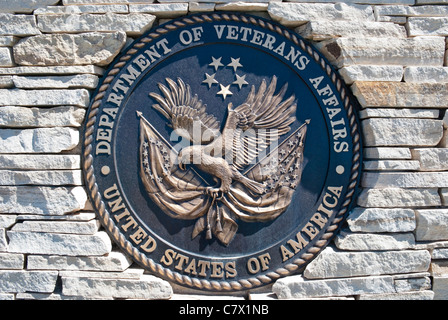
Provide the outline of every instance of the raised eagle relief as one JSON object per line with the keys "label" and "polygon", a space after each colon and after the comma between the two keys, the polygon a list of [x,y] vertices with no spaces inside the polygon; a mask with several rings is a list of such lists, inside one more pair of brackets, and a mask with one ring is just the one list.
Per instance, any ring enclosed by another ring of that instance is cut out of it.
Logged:
{"label": "raised eagle relief", "polygon": [[[293,95],[285,99],[287,83],[276,93],[277,79],[274,75],[268,86],[264,79],[257,91],[253,85],[246,100],[240,105],[234,108],[230,102],[227,107],[227,116],[222,131],[219,121],[212,115],[207,114],[206,107],[202,102],[180,78],[176,81],[166,78],[167,86],[161,83],[158,84],[161,94],[152,92],[148,94],[159,103],[152,106],[167,119],[167,125],[179,135],[193,144],[182,148],[179,152],[165,140],[139,112],[140,122],[140,175],[149,196],[167,215],[179,219],[197,219],[192,235],[193,239],[205,230],[207,239],[211,239],[213,235],[226,246],[231,242],[238,228],[238,219],[248,222],[262,222],[274,219],[284,212],[291,202],[292,194],[299,183],[302,171],[303,151],[308,121],[277,146],[279,137],[290,132],[290,124],[295,121],[296,103]],[[214,185],[202,176],[203,172],[212,178]],[[267,155],[266,150],[273,144],[277,144]]]}

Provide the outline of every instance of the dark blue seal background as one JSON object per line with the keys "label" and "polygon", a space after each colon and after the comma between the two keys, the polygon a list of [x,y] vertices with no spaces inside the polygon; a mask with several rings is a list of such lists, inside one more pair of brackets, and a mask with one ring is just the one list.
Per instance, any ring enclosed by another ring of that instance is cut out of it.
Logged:
{"label": "dark blue seal background", "polygon": [[[218,39],[214,25],[219,24],[239,26],[248,26],[241,22],[225,21],[220,22],[205,22],[169,32],[162,37],[167,39],[170,52],[151,64],[129,89],[119,108],[113,130],[112,157],[96,157],[93,161],[100,193],[114,182],[118,184],[122,197],[134,216],[156,240],[161,255],[168,247],[200,259],[236,260],[263,252],[269,252],[272,258],[272,264],[280,259],[278,246],[296,235],[310,219],[321,202],[325,188],[330,185],[344,186],[344,193],[339,200],[342,204],[350,179],[353,152],[334,153],[330,121],[320,98],[308,79],[324,76],[325,85],[329,84],[334,94],[338,92],[320,65],[302,49],[277,33],[255,25],[249,25],[253,29],[275,36],[279,42],[285,41],[285,56],[292,45],[310,60],[304,70],[299,70],[283,57],[265,47],[246,41],[226,39],[225,33]],[[150,92],[160,93],[158,83],[166,84],[165,78],[176,79],[180,77],[207,106],[207,112],[216,116],[223,126],[225,122],[227,105],[231,102],[235,108],[246,99],[253,84],[257,90],[264,78],[269,83],[274,75],[278,80],[276,94],[285,83],[289,85],[285,98],[294,94],[297,102],[296,121],[292,126],[290,132],[281,137],[280,143],[310,118],[304,149],[304,167],[301,181],[287,210],[276,219],[263,223],[259,222],[249,223],[238,221],[239,228],[233,241],[226,247],[215,239],[207,240],[203,235],[190,239],[196,220],[182,220],[169,217],[150,200],[140,179],[139,150],[139,119],[135,112],[140,112],[166,140],[175,145],[177,141],[171,141],[172,131],[167,125],[166,119],[151,106],[157,102],[149,96]],[[216,93],[221,89],[216,83],[210,87],[204,82],[206,76],[214,73],[219,83],[230,84],[235,80],[235,73],[245,76],[246,83],[240,88],[236,85],[229,86],[232,94],[225,97]],[[179,32],[199,26],[204,29],[199,40],[183,46],[179,41]],[[212,58],[220,58],[223,65],[217,69],[210,65]],[[235,70],[228,66],[232,58],[237,59],[242,66]],[[99,171],[106,164],[112,169],[112,173],[104,177]],[[345,165],[345,171],[339,174],[334,171],[338,165]],[[238,266],[238,274],[247,273],[244,263]],[[350,122],[344,110],[343,117],[347,126]],[[142,47],[134,56],[144,52],[147,47]],[[343,109],[343,103],[338,96],[339,107]],[[105,94],[105,98],[112,92],[110,87]],[[125,67],[116,76],[127,72]],[[160,255],[152,258],[156,261],[160,261]],[[309,247],[315,242],[310,240]]]}

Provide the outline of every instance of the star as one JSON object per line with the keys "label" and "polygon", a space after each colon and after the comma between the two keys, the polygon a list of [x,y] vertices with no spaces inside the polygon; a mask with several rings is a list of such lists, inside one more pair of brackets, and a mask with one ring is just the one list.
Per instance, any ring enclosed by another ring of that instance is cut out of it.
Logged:
{"label": "star", "polygon": [[243,67],[240,63],[240,61],[239,63],[240,58],[236,59],[232,58],[231,59],[232,62],[227,65],[229,68],[229,66],[233,68],[234,70],[235,73],[238,67]]}
{"label": "star", "polygon": [[247,83],[245,80],[246,75],[240,76],[237,74],[235,74],[237,80],[236,80],[231,84],[235,84],[239,86],[239,89],[241,89],[243,85],[248,85],[248,81]]}
{"label": "star", "polygon": [[213,66],[215,69],[216,72],[220,66],[224,66],[221,62],[222,57],[221,57],[217,59],[216,60],[213,56],[212,58],[213,62],[209,64],[209,66]]}
{"label": "star", "polygon": [[206,83],[208,85],[209,89],[210,89],[213,84],[218,84],[219,82],[214,78],[216,74],[217,73],[215,73],[211,75],[210,76],[207,72],[206,74],[205,72],[206,80],[202,81],[202,83]]}
{"label": "star", "polygon": [[232,95],[232,93],[229,89],[230,85],[226,86],[223,86],[221,83],[220,86],[221,90],[218,92],[217,93],[217,94],[221,94],[222,95],[224,100],[226,99],[227,95]]}

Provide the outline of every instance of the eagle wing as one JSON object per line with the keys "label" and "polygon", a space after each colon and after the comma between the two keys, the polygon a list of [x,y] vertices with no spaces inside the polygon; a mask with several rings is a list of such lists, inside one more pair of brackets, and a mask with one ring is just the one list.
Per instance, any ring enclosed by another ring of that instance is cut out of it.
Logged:
{"label": "eagle wing", "polygon": [[284,85],[276,95],[275,91],[277,83],[277,79],[274,75],[268,87],[264,79],[256,93],[253,85],[245,102],[231,111],[225,124],[237,123],[233,131],[233,138],[226,137],[227,141],[231,140],[233,155],[233,165],[237,170],[241,170],[251,163],[274,141],[278,141],[279,137],[290,131],[290,126],[295,120],[294,114],[296,109],[295,96],[293,95],[286,99],[283,98],[287,90],[287,84]]}
{"label": "eagle wing", "polygon": [[168,87],[159,82],[158,85],[162,95],[152,92],[148,94],[159,103],[153,105],[153,108],[160,112],[170,122],[169,126],[179,135],[196,144],[205,144],[211,142],[219,134],[220,124],[216,117],[206,113],[206,105],[199,100],[197,95],[192,95],[190,86],[184,83],[182,79],[178,78],[177,82],[167,77],[166,80]]}

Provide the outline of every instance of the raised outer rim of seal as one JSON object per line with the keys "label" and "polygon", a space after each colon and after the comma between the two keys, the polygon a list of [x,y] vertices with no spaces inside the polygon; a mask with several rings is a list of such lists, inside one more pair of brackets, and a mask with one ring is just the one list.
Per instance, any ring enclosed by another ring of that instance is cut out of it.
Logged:
{"label": "raised outer rim of seal", "polygon": [[[214,291],[241,291],[269,284],[279,278],[294,274],[302,268],[326,246],[337,232],[356,196],[356,190],[359,182],[361,158],[361,138],[360,129],[356,116],[356,110],[351,97],[343,82],[326,60],[310,45],[290,31],[271,22],[260,18],[243,14],[227,13],[215,13],[211,14],[200,14],[182,17],[162,25],[146,35],[138,39],[119,59],[109,70],[91,103],[85,127],[83,142],[83,170],[89,196],[102,224],[106,230],[119,246],[137,262],[157,275],[181,285],[197,289],[202,289]],[[93,165],[92,146],[94,127],[99,107],[106,91],[116,75],[132,56],[141,48],[161,36],[171,31],[190,25],[204,22],[223,21],[243,22],[264,28],[277,33],[291,41],[309,54],[322,68],[332,81],[339,93],[348,116],[351,136],[353,143],[353,149],[352,164],[349,183],[344,201],[340,209],[320,239],[305,252],[301,253],[296,259],[280,268],[263,275],[232,281],[211,281],[204,279],[196,279],[170,270],[155,262],[140,252],[122,235],[107,211],[101,195],[98,190]]]}

